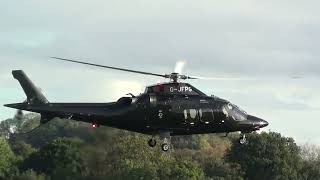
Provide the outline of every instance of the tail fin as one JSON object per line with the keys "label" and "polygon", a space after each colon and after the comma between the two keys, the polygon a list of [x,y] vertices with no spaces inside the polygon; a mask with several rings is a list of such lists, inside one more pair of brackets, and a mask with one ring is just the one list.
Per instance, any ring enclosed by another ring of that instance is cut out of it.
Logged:
{"label": "tail fin", "polygon": [[13,72],[12,70],[13,77],[18,80],[24,91],[27,97],[27,102],[31,104],[45,104],[50,103],[40,91],[32,82],[22,70],[14,70]]}

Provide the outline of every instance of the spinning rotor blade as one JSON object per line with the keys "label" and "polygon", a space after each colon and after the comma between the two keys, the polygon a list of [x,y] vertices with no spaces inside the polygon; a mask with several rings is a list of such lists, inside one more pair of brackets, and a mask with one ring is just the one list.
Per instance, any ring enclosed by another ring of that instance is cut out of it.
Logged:
{"label": "spinning rotor blade", "polygon": [[185,64],[186,66],[186,61],[182,60],[177,62],[176,61],[175,70],[174,68],[174,73],[182,74],[182,72],[184,68]]}
{"label": "spinning rotor blade", "polygon": [[252,80],[251,78],[233,77],[209,77],[191,76],[187,76],[182,74],[183,69],[186,64],[186,62],[187,61],[183,60],[177,62],[173,73],[169,74],[160,74],[134,70],[121,68],[109,66],[102,65],[91,63],[70,59],[55,57],[50,57],[50,58],[58,60],[64,61],[81,64],[110,69],[128,72],[141,74],[155,76],[171,79],[173,82],[177,82],[179,79],[184,80],[192,79],[209,80]]}
{"label": "spinning rotor blade", "polygon": [[14,117],[15,118],[18,120],[22,120],[24,115],[22,110],[17,110],[17,111]]}
{"label": "spinning rotor blade", "polygon": [[206,77],[194,76],[190,76],[192,77],[188,77],[188,79],[192,79],[207,80],[254,80],[251,78],[246,78],[238,77],[240,78],[234,77]]}
{"label": "spinning rotor blade", "polygon": [[81,64],[93,66],[98,67],[111,69],[123,71],[134,73],[142,74],[146,75],[150,75],[155,76],[162,77],[166,78],[166,76],[164,75],[153,73],[146,72],[142,71],[139,71],[127,69],[114,67],[101,65],[97,64],[90,63],[79,61],[74,60],[70,59],[61,58],[57,57],[49,57],[51,58],[59,60],[71,62]]}

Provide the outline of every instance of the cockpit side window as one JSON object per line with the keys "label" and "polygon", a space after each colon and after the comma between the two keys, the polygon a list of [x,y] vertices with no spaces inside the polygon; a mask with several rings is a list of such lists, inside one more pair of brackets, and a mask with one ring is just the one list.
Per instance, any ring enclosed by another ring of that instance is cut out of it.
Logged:
{"label": "cockpit side window", "polygon": [[243,121],[247,119],[247,113],[239,108],[239,107],[230,103],[227,106],[231,116],[237,121]]}

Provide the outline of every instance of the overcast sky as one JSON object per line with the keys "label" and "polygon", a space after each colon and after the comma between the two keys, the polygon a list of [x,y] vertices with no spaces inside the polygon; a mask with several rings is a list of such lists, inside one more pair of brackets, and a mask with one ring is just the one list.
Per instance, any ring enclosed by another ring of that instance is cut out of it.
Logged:
{"label": "overcast sky", "polygon": [[[243,108],[249,113],[267,120],[271,124],[266,128],[296,138],[298,143],[311,143],[320,144],[320,93],[319,79],[320,75],[320,18],[320,1],[266,0],[257,1],[249,0],[220,1],[214,0],[158,0],[92,0],[44,1],[40,0],[16,1],[6,1],[2,0],[0,6],[0,104],[24,101],[25,96],[17,81],[12,78],[11,69],[23,69],[42,90],[51,102],[105,102],[115,100],[129,92],[137,94],[144,90],[144,86],[152,84],[162,79],[90,67],[51,60],[49,56],[72,58],[108,65],[160,73],[171,73],[177,60],[184,59],[188,62],[184,72],[189,75],[253,77],[257,80],[243,81],[189,81],[195,86],[208,94],[214,94],[229,100]],[[0,106],[0,119],[5,119],[13,116],[14,111]],[[301,76],[303,79],[290,79],[295,76]]]}

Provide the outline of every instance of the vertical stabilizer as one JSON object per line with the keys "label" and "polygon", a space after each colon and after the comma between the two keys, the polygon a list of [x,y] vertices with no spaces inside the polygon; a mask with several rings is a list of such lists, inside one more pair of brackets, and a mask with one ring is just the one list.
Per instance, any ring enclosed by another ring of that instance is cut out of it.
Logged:
{"label": "vertical stabilizer", "polygon": [[27,97],[27,102],[31,104],[43,104],[50,103],[40,91],[32,82],[22,70],[14,70],[13,72],[12,70],[13,77],[18,80],[24,91]]}

